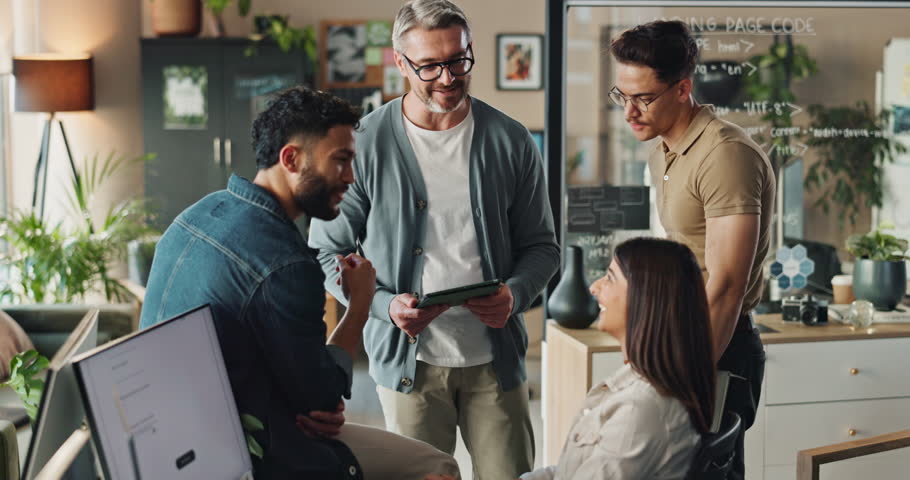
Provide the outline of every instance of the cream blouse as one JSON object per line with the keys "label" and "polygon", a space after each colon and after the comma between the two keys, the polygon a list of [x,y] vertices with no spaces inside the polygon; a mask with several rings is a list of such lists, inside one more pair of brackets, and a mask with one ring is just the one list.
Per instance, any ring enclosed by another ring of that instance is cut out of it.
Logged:
{"label": "cream blouse", "polygon": [[522,475],[520,480],[563,480],[578,479],[595,480],[684,479],[700,442],[700,436],[691,423],[688,412],[678,399],[663,396],[628,365],[624,365],[608,379],[592,388],[586,398],[583,409],[577,416],[564,447],[558,465],[541,468]]}

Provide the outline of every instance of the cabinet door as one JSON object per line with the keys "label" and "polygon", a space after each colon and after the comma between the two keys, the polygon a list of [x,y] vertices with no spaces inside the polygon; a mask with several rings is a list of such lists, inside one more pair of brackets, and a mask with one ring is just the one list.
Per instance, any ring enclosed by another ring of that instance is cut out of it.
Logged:
{"label": "cabinet door", "polygon": [[284,53],[275,44],[259,44],[252,55],[246,55],[248,43],[237,42],[225,45],[223,52],[224,75],[223,82],[225,117],[225,170],[227,174],[234,173],[252,180],[256,173],[256,160],[251,144],[251,127],[256,115],[264,109],[271,93],[302,83],[304,79],[304,54],[299,49]]}
{"label": "cabinet door", "polygon": [[150,40],[142,41],[143,115],[144,146],[146,152],[157,154],[157,159],[146,166],[145,181],[146,194],[153,202],[159,214],[158,225],[164,229],[184,209],[210,192],[225,188],[224,175],[222,169],[222,143],[224,139],[220,45],[215,42],[192,40]]}

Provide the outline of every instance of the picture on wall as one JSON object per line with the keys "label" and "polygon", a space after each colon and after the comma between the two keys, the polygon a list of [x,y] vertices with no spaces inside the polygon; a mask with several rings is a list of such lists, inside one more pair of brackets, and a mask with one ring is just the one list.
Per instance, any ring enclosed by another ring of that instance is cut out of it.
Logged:
{"label": "picture on wall", "polygon": [[163,94],[164,120],[164,129],[171,130],[199,130],[207,128],[208,113],[207,100],[207,71],[205,66],[191,65],[170,65],[163,68],[164,90]]}
{"label": "picture on wall", "polygon": [[544,132],[541,130],[530,130],[530,134],[536,145],[542,156],[543,155],[544,149]]}
{"label": "picture on wall", "polygon": [[[391,57],[385,50],[391,50],[391,22],[378,20],[332,19],[320,21],[320,37],[319,46],[320,68],[319,88],[332,92],[339,91],[358,92],[362,89],[368,89],[371,93],[376,90],[385,90],[387,57]],[[388,85],[394,91],[398,91],[400,85]],[[383,100],[387,101],[394,97],[383,95]]]}
{"label": "picture on wall", "polygon": [[498,34],[496,43],[497,53],[496,84],[499,90],[538,90],[543,88],[543,36],[536,34]]}
{"label": "picture on wall", "polygon": [[336,84],[362,84],[366,79],[366,46],[367,40],[365,23],[357,24],[330,24],[324,26],[324,80],[327,85]]}

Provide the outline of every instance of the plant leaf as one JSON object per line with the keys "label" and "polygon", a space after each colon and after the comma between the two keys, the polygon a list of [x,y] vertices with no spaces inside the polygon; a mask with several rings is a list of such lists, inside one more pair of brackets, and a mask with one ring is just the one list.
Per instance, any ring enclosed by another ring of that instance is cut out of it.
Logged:
{"label": "plant leaf", "polygon": [[241,414],[241,419],[243,428],[245,431],[254,432],[261,431],[265,428],[263,424],[259,419],[252,415],[248,414]]}
{"label": "plant leaf", "polygon": [[245,434],[249,452],[253,455],[261,459],[264,457],[264,450],[251,434]]}

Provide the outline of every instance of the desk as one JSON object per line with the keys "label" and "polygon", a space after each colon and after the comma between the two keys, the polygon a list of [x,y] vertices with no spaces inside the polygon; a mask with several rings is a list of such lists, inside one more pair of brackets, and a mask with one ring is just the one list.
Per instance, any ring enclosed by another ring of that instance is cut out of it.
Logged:
{"label": "desk", "polygon": [[[746,435],[746,465],[749,479],[795,479],[797,451],[843,441],[864,438],[910,428],[910,369],[905,366],[910,353],[910,324],[874,324],[872,330],[858,332],[839,324],[811,327],[782,321],[779,314],[756,315],[756,321],[778,331],[761,335],[768,357],[761,400],[755,423]],[[618,341],[593,327],[582,330],[566,329],[549,320],[543,355],[544,465],[556,463],[574,417],[589,389],[621,366],[622,358]],[[910,458],[898,451],[894,455],[880,454],[871,459],[827,466],[823,476],[827,480],[866,478],[903,478],[910,469]]]}

